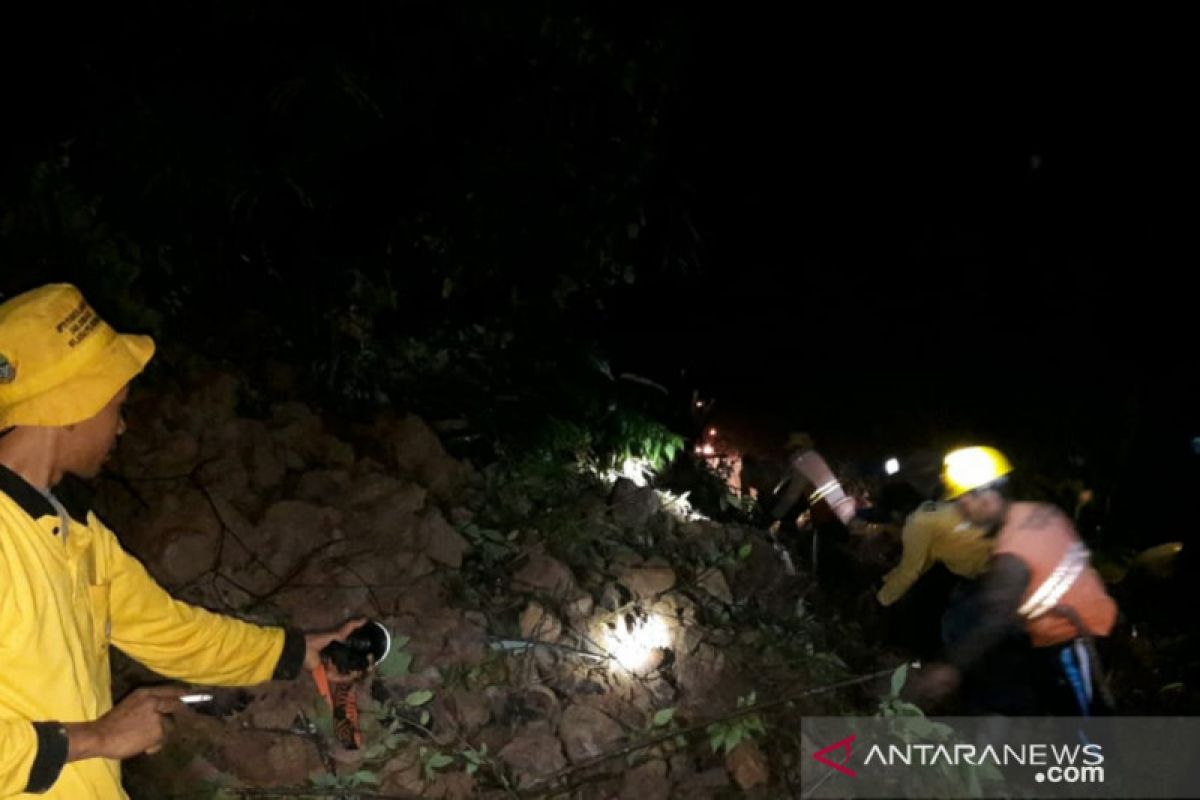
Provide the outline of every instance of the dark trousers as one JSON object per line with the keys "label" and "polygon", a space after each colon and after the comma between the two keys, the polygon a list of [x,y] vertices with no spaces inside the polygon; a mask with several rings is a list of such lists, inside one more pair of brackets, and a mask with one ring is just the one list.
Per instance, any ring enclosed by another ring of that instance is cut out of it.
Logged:
{"label": "dark trousers", "polygon": [[[999,714],[1009,716],[1088,716],[1109,713],[1099,688],[1102,680],[1102,668],[1092,649],[1081,639],[1046,647],[1033,647],[1022,625],[1015,624],[998,644],[963,676],[962,691],[963,711],[968,714]],[[976,581],[962,580],[955,586],[942,621],[943,644],[950,646],[965,634],[976,622],[979,611]]]}

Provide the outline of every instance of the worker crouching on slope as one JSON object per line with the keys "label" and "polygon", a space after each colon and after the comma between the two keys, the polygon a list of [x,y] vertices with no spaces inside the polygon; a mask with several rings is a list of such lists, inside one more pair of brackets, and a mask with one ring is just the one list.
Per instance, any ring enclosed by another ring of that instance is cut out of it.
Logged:
{"label": "worker crouching on slope", "polygon": [[[916,686],[917,696],[936,701],[955,690],[963,681],[966,710],[972,713],[1083,715],[1107,712],[1111,707],[1092,639],[1110,634],[1118,609],[1089,561],[1090,556],[1067,516],[1055,507],[1040,503],[1011,501],[1006,494],[1006,479],[1012,467],[1002,453],[990,447],[970,447],[950,452],[944,460],[943,477],[949,499],[955,501],[964,519],[989,531],[995,540],[991,558],[980,584],[974,618],[963,635],[948,648],[948,662],[926,668]],[[1024,670],[995,658],[1013,638],[1024,636],[1030,645]]]}
{"label": "worker crouching on slope", "polygon": [[921,578],[939,563],[957,578],[941,619],[941,646],[949,646],[959,639],[974,618],[979,578],[988,566],[994,542],[987,529],[966,520],[957,503],[928,501],[922,504],[908,517],[901,533],[902,553],[899,563],[884,576],[882,586],[874,597],[884,608],[897,604]]}

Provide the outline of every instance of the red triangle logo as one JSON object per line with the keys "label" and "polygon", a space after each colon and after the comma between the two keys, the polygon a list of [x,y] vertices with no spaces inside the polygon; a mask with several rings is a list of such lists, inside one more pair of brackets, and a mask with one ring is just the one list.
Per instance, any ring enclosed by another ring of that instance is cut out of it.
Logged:
{"label": "red triangle logo", "polygon": [[[814,753],[812,757],[819,762],[851,777],[856,777],[856,772],[844,765],[849,763],[851,756],[851,744],[856,738],[855,733]],[[845,750],[845,759],[839,763],[830,760],[825,757],[826,754],[838,750]]]}

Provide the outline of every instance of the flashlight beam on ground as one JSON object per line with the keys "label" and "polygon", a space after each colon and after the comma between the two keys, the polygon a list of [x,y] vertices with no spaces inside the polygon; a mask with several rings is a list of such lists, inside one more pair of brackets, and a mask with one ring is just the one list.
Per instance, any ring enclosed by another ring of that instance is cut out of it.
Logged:
{"label": "flashlight beam on ground", "polygon": [[629,672],[637,673],[643,671],[651,664],[653,651],[671,646],[670,633],[663,619],[654,613],[636,621],[631,626],[625,618],[618,619],[615,628],[607,632],[606,648],[620,666]]}

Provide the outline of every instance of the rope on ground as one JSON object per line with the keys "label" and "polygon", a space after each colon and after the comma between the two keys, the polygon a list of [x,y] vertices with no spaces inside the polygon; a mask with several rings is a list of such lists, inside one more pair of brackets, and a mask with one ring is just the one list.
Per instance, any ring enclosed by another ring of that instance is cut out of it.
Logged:
{"label": "rope on ground", "polygon": [[[680,736],[686,736],[705,730],[710,725],[749,715],[763,710],[782,706],[800,699],[855,685],[866,683],[894,673],[895,668],[883,670],[830,684],[801,691],[740,708],[730,713],[706,719],[685,728],[654,737],[643,742],[617,749],[564,769],[547,779],[549,784],[555,784],[575,773],[656,745]],[[553,786],[548,786],[529,793],[522,792],[520,796],[529,798],[546,797],[564,791]]]}

